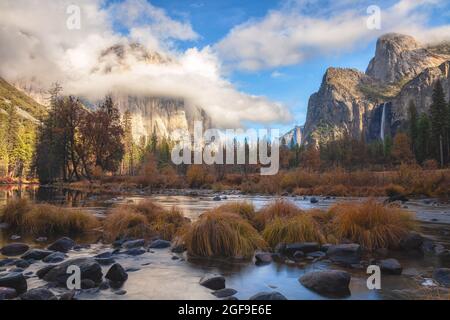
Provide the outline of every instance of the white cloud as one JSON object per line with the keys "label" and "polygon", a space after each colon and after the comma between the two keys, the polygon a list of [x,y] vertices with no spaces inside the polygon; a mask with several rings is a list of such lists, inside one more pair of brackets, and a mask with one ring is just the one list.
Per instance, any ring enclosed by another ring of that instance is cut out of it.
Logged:
{"label": "white cloud", "polygon": [[310,58],[320,55],[327,55],[350,51],[356,46],[366,45],[382,34],[389,32],[401,32],[415,36],[424,41],[450,39],[449,25],[431,28],[426,26],[430,6],[439,4],[438,0],[402,0],[381,11],[381,30],[370,30],[366,27],[367,15],[366,10],[370,2],[357,3],[349,1],[332,2],[331,8],[322,2],[310,0],[292,1],[287,5],[278,10],[271,11],[262,19],[248,21],[233,28],[226,37],[217,44],[215,48],[223,59],[231,65],[240,69],[253,71],[263,69],[296,64]]}
{"label": "white cloud", "polygon": [[[209,47],[199,49],[194,47],[183,52],[177,51],[175,41],[192,41],[199,37],[188,22],[173,19],[163,10],[143,0],[130,0],[107,7],[103,0],[41,0],[37,1],[15,0],[2,0],[0,4],[0,75],[12,81],[19,79],[34,79],[47,86],[56,81],[61,82],[66,94],[74,94],[94,99],[99,98],[112,91],[133,95],[183,97],[191,104],[201,106],[209,114],[216,125],[226,127],[235,127],[246,121],[266,123],[289,121],[291,115],[284,106],[262,97],[252,96],[239,91],[224,77],[221,64],[216,55]],[[126,49],[135,41],[142,43],[150,52],[157,51],[164,57],[169,57],[169,62],[157,64],[144,62],[137,54],[127,54],[121,59],[113,54],[99,61],[99,57],[111,46],[121,43]],[[82,14],[81,30],[67,30],[66,25],[66,7],[72,4],[80,5]]]}

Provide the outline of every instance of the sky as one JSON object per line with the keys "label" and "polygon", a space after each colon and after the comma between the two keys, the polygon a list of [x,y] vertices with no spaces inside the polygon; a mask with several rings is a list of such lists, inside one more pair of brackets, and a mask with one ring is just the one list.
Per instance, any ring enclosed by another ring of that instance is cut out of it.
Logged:
{"label": "sky", "polygon": [[[302,125],[305,121],[309,96],[319,89],[323,75],[328,67],[350,67],[364,71],[375,52],[376,39],[384,33],[395,32],[410,34],[423,43],[432,43],[450,39],[450,2],[445,0],[387,0],[383,1],[321,0],[263,0],[257,1],[219,0],[1,0],[0,6],[0,75],[10,80],[23,78],[34,79],[46,86],[55,81],[61,81],[67,93],[97,98],[113,88],[139,95],[152,95],[183,96],[193,104],[203,106],[218,127],[276,127],[285,132],[296,125]],[[175,62],[156,66],[148,66],[132,58],[127,59],[125,68],[116,61],[103,62],[114,65],[113,72],[107,75],[94,72],[100,53],[114,44],[139,42],[149,50],[157,52]],[[75,30],[67,28],[68,8],[72,4],[80,8],[80,28]]]}

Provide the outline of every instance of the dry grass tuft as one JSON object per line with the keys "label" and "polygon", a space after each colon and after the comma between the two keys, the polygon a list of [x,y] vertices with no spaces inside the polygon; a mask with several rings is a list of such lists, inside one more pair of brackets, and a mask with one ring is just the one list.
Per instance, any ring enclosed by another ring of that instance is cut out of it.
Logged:
{"label": "dry grass tuft", "polygon": [[373,250],[379,248],[393,248],[398,247],[399,242],[407,233],[415,228],[415,222],[412,214],[402,209],[384,205],[373,200],[368,200],[361,203],[339,203],[330,208],[329,212],[335,215],[332,221],[332,228],[337,239],[342,240],[346,239],[358,243],[364,248],[368,250]]}
{"label": "dry grass tuft", "polygon": [[84,211],[59,207],[47,204],[32,204],[25,200],[13,200],[8,203],[2,211],[2,216],[1,221],[7,223],[15,230],[24,234],[43,235],[58,235],[82,233],[100,226],[98,220],[91,214]]}
{"label": "dry grass tuft", "polygon": [[215,257],[248,258],[252,257],[256,249],[262,249],[266,248],[266,243],[255,229],[245,220],[236,214],[230,213],[214,211],[203,215],[189,227],[185,231],[182,237],[189,254],[193,256],[206,257]]}
{"label": "dry grass tuft", "polygon": [[175,208],[169,210],[165,210],[160,206],[147,199],[139,203],[122,205],[113,209],[104,222],[105,237],[109,240],[126,237],[139,238],[149,238],[157,236],[166,240],[171,240],[176,234],[187,222],[182,213]]}
{"label": "dry grass tuft", "polygon": [[214,211],[221,212],[225,212],[237,214],[243,218],[249,221],[253,221],[256,213],[253,204],[250,202],[245,201],[241,202],[234,202],[221,205],[213,210]]}
{"label": "dry grass tuft", "polygon": [[304,213],[304,212],[293,203],[285,200],[276,200],[261,210],[255,217],[254,221],[256,226],[258,230],[263,230],[268,223],[278,218],[287,218],[295,216]]}
{"label": "dry grass tuft", "polygon": [[298,215],[286,218],[276,218],[266,226],[262,234],[267,243],[273,248],[280,243],[287,243],[285,244],[300,242],[315,242],[324,243],[326,239],[322,232],[320,226],[313,218],[313,217],[307,214]]}

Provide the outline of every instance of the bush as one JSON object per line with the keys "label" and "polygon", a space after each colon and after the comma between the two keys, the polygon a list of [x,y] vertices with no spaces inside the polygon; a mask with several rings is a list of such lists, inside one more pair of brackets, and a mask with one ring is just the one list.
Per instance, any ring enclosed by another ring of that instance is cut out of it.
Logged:
{"label": "bush", "polygon": [[394,248],[398,247],[399,241],[409,232],[415,228],[415,222],[413,216],[410,212],[390,206],[386,206],[373,200],[368,200],[361,203],[340,203],[331,207],[329,211],[334,217],[331,223],[334,234],[338,240],[349,240],[357,243],[367,250],[372,250],[380,248]]}
{"label": "bush", "polygon": [[286,218],[276,218],[266,226],[262,234],[266,242],[273,248],[280,243],[287,243],[285,244],[300,242],[317,242],[322,243],[326,241],[318,223],[309,215],[305,214],[298,215]]}
{"label": "bush", "polygon": [[385,194],[390,198],[391,198],[404,195],[406,194],[406,190],[402,186],[393,184],[391,184],[386,187],[385,188]]}
{"label": "bush", "polygon": [[182,238],[186,246],[188,253],[193,256],[208,257],[248,258],[252,257],[256,249],[262,249],[266,247],[266,243],[254,228],[245,220],[236,214],[215,211],[204,214],[200,218],[184,231]]}

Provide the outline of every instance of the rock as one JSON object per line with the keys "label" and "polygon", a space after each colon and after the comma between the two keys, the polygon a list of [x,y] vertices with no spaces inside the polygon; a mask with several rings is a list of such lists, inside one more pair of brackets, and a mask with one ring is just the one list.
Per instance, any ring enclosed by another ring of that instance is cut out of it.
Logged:
{"label": "rock", "polygon": [[106,290],[110,288],[109,282],[108,281],[104,281],[99,285],[99,289],[102,290]]}
{"label": "rock", "polygon": [[14,264],[17,259],[8,258],[6,259],[0,260],[0,267],[8,266],[13,265],[14,265]]}
{"label": "rock", "polygon": [[24,254],[27,250],[28,252],[29,247],[28,245],[21,243],[13,243],[9,244],[0,249],[0,253],[5,256],[18,256]]}
{"label": "rock", "polygon": [[68,291],[59,296],[59,300],[65,301],[76,300],[75,298],[76,292],[75,290],[71,290],[69,291]]}
{"label": "rock", "polygon": [[19,259],[14,262],[14,263],[16,267],[24,269],[28,268],[30,265],[31,264],[27,261],[22,259]]}
{"label": "rock", "polygon": [[24,269],[20,268],[14,268],[10,270],[10,272],[19,273],[23,273],[24,271]]}
{"label": "rock", "polygon": [[60,262],[64,260],[66,256],[65,255],[63,252],[55,252],[51,254],[42,259],[43,262],[48,263],[55,263]]}
{"label": "rock", "polygon": [[41,260],[49,255],[53,253],[53,251],[47,250],[35,249],[31,249],[24,253],[21,258],[27,260],[31,259],[36,260]]}
{"label": "rock", "polygon": [[118,290],[114,292],[116,295],[124,295],[128,292],[125,290]]}
{"label": "rock", "polygon": [[276,245],[274,249],[274,252],[279,254],[283,254],[284,251],[286,247],[286,244],[284,243],[280,243]]}
{"label": "rock", "polygon": [[313,197],[310,199],[310,203],[315,204],[319,202],[317,198]]}
{"label": "rock", "polygon": [[220,196],[215,196],[214,198],[213,196],[213,201],[221,201],[222,200]]}
{"label": "rock", "polygon": [[21,239],[21,236],[19,235],[13,235],[9,238],[14,241]]}
{"label": "rock", "polygon": [[93,281],[89,279],[83,279],[81,282],[81,289],[87,290],[85,289],[91,289],[96,287],[96,283]]}
{"label": "rock", "polygon": [[258,265],[266,264],[270,264],[272,261],[272,254],[267,252],[260,252],[255,254],[255,258],[256,262],[254,262]]}
{"label": "rock", "polygon": [[21,300],[54,300],[58,299],[56,297],[49,289],[45,288],[37,288],[29,290],[25,293],[23,293],[20,297]]}
{"label": "rock", "polygon": [[361,261],[361,254],[362,254],[360,245],[356,244],[341,244],[339,245],[333,245],[328,248],[327,255],[332,262],[346,265],[357,264]]}
{"label": "rock", "polygon": [[149,245],[150,250],[151,249],[158,249],[169,248],[171,246],[171,242],[170,241],[162,240],[159,239],[154,241]]}
{"label": "rock", "polygon": [[92,258],[75,258],[77,259],[72,259],[55,266],[46,273],[43,279],[48,282],[52,282],[59,286],[66,286],[67,279],[70,275],[66,272],[69,266],[76,266],[80,268],[81,274],[81,280],[85,279],[89,279],[96,283],[101,283],[103,276],[101,266]]}
{"label": "rock", "polygon": [[326,253],[331,246],[334,246],[331,244],[323,244],[322,246],[321,244],[320,251],[321,251]]}
{"label": "rock", "polygon": [[122,253],[133,256],[138,256],[143,254],[146,253],[146,250],[139,248],[133,248],[129,250],[128,250]]}
{"label": "rock", "polygon": [[421,235],[415,232],[411,232],[406,236],[402,239],[401,239],[399,244],[401,249],[406,250],[417,250],[421,249],[424,239]]}
{"label": "rock", "polygon": [[375,252],[378,256],[385,257],[389,254],[389,250],[386,248],[378,248],[380,249],[376,249]]}
{"label": "rock", "polygon": [[39,243],[46,242],[48,241],[48,238],[46,237],[39,237],[34,240]]}
{"label": "rock", "polygon": [[185,245],[183,244],[177,244],[173,246],[172,245],[171,252],[176,253],[182,253],[186,251],[187,249]]}
{"label": "rock", "polygon": [[225,288],[225,279],[223,276],[210,274],[211,275],[206,275],[200,279],[200,285],[212,290],[220,290]]}
{"label": "rock", "polygon": [[249,300],[263,300],[267,301],[274,300],[288,300],[285,296],[278,292],[274,291],[275,292],[260,292],[256,294],[249,298]]}
{"label": "rock", "polygon": [[300,260],[304,258],[305,256],[304,252],[302,251],[297,251],[293,254],[293,258],[296,260]]}
{"label": "rock", "polygon": [[115,263],[115,264],[111,266],[106,275],[105,278],[114,282],[124,282],[128,279],[128,275],[121,265],[117,263]]}
{"label": "rock", "polygon": [[224,298],[232,296],[236,294],[238,292],[234,289],[229,288],[225,288],[220,290],[218,290],[211,293],[218,298]]}
{"label": "rock", "polygon": [[126,249],[136,248],[143,247],[145,244],[145,240],[143,239],[139,239],[137,240],[131,240],[127,241],[122,244],[122,247]]}
{"label": "rock", "polygon": [[6,300],[13,299],[17,297],[17,292],[14,288],[0,287],[0,301],[2,300]]}
{"label": "rock", "polygon": [[437,282],[442,286],[449,288],[450,288],[450,268],[437,268],[439,269],[435,269],[433,273],[433,279]]}
{"label": "rock", "polygon": [[115,259],[111,257],[112,258],[95,258],[95,259],[99,264],[104,266],[111,265],[115,263]]}
{"label": "rock", "polygon": [[327,255],[324,252],[320,251],[317,251],[313,252],[309,253],[308,252],[307,257],[311,258],[318,259],[325,257]]}
{"label": "rock", "polygon": [[304,243],[299,243],[287,244],[283,252],[288,255],[292,256],[295,252],[300,251],[301,251],[305,254],[312,252],[319,251],[320,247],[318,243],[314,242],[306,242]]}
{"label": "rock", "polygon": [[71,239],[67,237],[64,237],[59,239],[53,243],[48,247],[48,250],[57,251],[66,253],[67,252],[75,246],[75,242]]}
{"label": "rock", "polygon": [[320,271],[311,272],[304,274],[299,280],[302,285],[311,290],[323,295],[330,296],[346,296],[350,294],[349,285],[351,277],[349,273],[344,271],[330,270]]}
{"label": "rock", "polygon": [[23,293],[27,291],[27,282],[23,274],[21,273],[17,273],[11,272],[13,273],[8,273],[4,275],[0,275],[0,287],[3,287],[12,288],[16,290],[18,294],[19,294]]}
{"label": "rock", "polygon": [[391,259],[393,258],[389,259],[381,260],[379,264],[381,271],[387,274],[400,275],[402,272],[402,267],[400,263],[395,259]]}
{"label": "rock", "polygon": [[54,265],[50,265],[46,266],[40,269],[36,272],[36,276],[37,275],[39,279],[43,279],[46,274],[52,269],[56,266]]}

